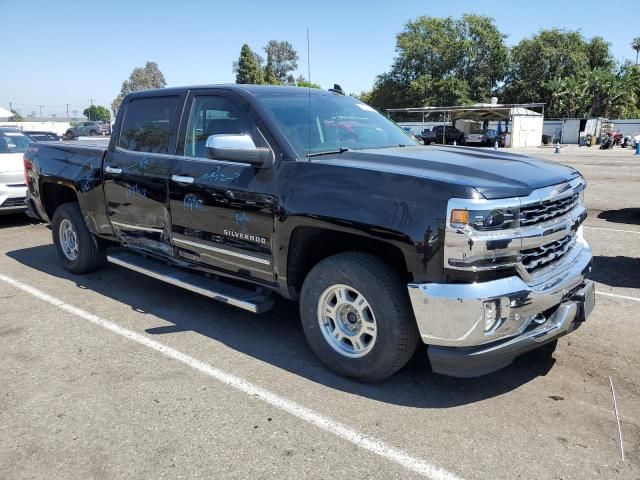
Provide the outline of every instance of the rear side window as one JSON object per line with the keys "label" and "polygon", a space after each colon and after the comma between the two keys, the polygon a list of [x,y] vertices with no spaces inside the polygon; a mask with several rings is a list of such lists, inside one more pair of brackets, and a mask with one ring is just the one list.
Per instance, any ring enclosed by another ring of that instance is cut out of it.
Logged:
{"label": "rear side window", "polygon": [[126,109],[118,144],[121,148],[137,152],[160,153],[166,154],[170,152],[169,147],[170,141],[175,132],[175,116],[178,100],[178,96],[158,97],[136,98],[129,102]]}

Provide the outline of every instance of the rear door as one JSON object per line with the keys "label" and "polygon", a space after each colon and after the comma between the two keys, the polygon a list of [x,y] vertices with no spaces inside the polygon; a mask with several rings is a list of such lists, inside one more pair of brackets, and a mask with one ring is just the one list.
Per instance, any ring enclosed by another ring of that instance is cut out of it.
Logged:
{"label": "rear door", "polygon": [[171,239],[170,218],[168,206],[168,184],[177,135],[177,127],[179,120],[179,107],[181,99],[178,95],[157,95],[145,97],[134,98],[121,108],[126,108],[119,135],[115,142],[115,147],[109,150],[104,160],[104,187],[108,216],[114,229],[122,242],[128,245],[159,253],[171,254]]}
{"label": "rear door", "polygon": [[189,260],[229,272],[241,277],[264,282],[273,282],[272,249],[272,238],[274,221],[273,168],[258,169],[249,164],[207,158],[205,147],[208,136],[219,134],[249,134],[257,146],[271,147],[257,121],[242,99],[230,92],[222,90],[200,90],[191,94],[186,103],[184,125],[181,132],[173,175],[170,182],[170,206],[172,214],[172,238],[178,255]]}

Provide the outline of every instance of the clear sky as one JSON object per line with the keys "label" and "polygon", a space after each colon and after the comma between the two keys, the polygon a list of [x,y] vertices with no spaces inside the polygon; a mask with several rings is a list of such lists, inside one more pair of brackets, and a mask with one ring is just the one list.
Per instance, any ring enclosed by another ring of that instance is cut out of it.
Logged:
{"label": "clear sky", "polygon": [[636,58],[629,45],[633,37],[640,36],[640,24],[634,16],[632,5],[638,1],[548,0],[513,1],[419,0],[386,1],[380,0],[350,1],[319,0],[306,2],[302,0],[238,1],[95,0],[91,1],[49,0],[0,0],[0,42],[4,54],[0,74],[0,106],[7,108],[11,100],[24,116],[44,105],[42,114],[63,113],[68,102],[71,110],[83,111],[91,99],[108,107],[133,68],[156,60],[170,86],[233,82],[232,62],[237,59],[243,42],[262,54],[262,47],[271,39],[288,40],[300,55],[299,73],[307,77],[306,28],[311,32],[311,80],[327,88],[338,82],[348,93],[370,89],[376,75],[389,69],[395,52],[395,35],[408,20],[421,15],[459,16],[466,11],[494,16],[500,30],[508,35],[507,43],[511,45],[543,28],[555,27],[581,30],[586,37],[600,35],[610,42],[616,59]]}

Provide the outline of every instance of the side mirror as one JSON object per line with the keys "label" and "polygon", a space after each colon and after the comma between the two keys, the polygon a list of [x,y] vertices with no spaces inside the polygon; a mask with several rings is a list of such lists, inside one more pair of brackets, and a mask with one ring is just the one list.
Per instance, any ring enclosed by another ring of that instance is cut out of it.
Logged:
{"label": "side mirror", "polygon": [[250,136],[246,134],[220,134],[208,136],[206,144],[206,156],[211,159],[248,163],[258,168],[268,168],[274,165],[274,155],[271,149],[263,147],[257,147]]}

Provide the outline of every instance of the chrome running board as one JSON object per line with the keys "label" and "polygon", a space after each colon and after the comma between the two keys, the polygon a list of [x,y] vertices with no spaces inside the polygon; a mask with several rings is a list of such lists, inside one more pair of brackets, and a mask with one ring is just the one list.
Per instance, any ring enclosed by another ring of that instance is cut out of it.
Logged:
{"label": "chrome running board", "polygon": [[219,280],[211,279],[199,273],[186,270],[157,260],[132,253],[125,252],[111,253],[107,257],[108,262],[121,266],[156,279],[230,305],[255,313],[262,313],[270,309],[273,305],[273,301],[269,293],[250,290],[225,283]]}

